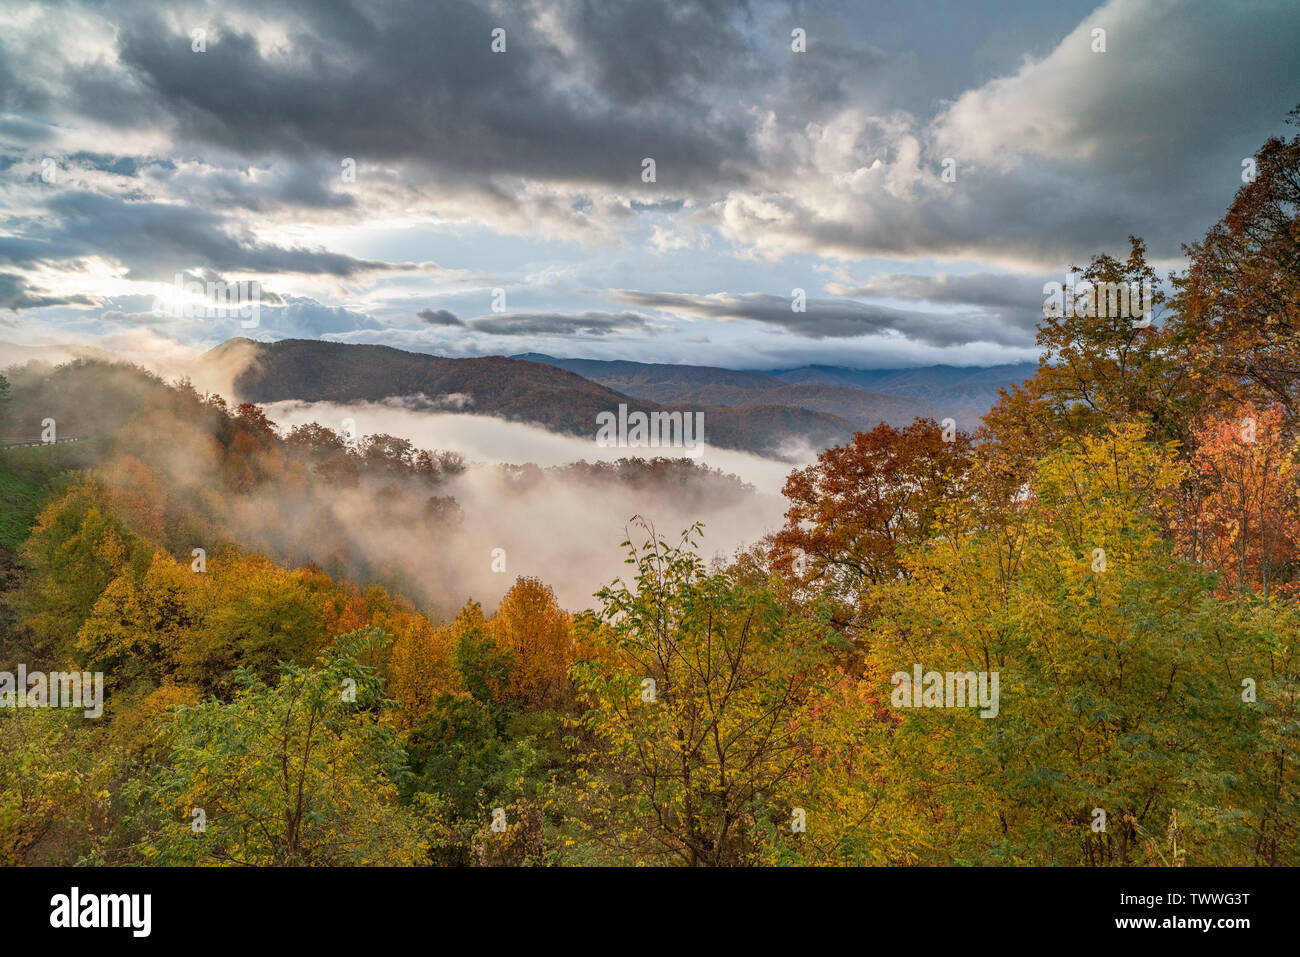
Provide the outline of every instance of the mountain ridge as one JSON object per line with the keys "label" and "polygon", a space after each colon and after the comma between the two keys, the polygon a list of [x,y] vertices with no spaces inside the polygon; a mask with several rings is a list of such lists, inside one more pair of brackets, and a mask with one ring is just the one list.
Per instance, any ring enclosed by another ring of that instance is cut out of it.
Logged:
{"label": "mountain ridge", "polygon": [[707,444],[785,458],[781,450],[793,441],[821,448],[846,441],[860,427],[848,420],[816,410],[765,403],[740,408],[663,403],[622,393],[570,371],[552,365],[504,356],[452,358],[405,351],[387,346],[294,339],[263,343],[234,338],[206,353],[199,364],[220,365],[237,355],[243,368],[233,376],[233,388],[238,400],[261,403],[292,399],[302,401],[378,401],[396,396],[456,394],[471,397],[464,411],[540,426],[559,433],[595,437],[598,413],[616,410],[621,403],[642,411],[705,411]]}
{"label": "mountain ridge", "polygon": [[1021,363],[987,367],[930,366],[899,369],[864,370],[821,365],[764,371],[619,360],[562,359],[539,353],[523,353],[512,357],[549,364],[572,371],[619,391],[660,402],[689,402],[736,407],[768,403],[812,409],[871,426],[882,420],[898,428],[921,416],[940,420],[951,415],[962,429],[978,428],[982,415],[998,401],[998,391],[1031,376],[1037,370],[1037,363]]}

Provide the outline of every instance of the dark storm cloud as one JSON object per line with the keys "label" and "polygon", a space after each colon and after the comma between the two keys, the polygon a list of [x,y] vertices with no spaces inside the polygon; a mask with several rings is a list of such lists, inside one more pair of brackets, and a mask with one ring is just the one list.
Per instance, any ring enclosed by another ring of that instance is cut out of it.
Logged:
{"label": "dark storm cloud", "polygon": [[1041,320],[1044,299],[1043,286],[1047,281],[1065,282],[1065,273],[1043,278],[1011,274],[984,272],[960,275],[948,274],[881,274],[859,284],[831,284],[831,291],[839,295],[855,298],[893,298],[967,307],[995,314],[1004,322],[1031,332]]}
{"label": "dark storm cloud", "polygon": [[321,162],[275,163],[254,179],[246,169],[188,168],[180,170],[164,167],[152,167],[147,171],[153,180],[172,195],[192,204],[261,213],[269,213],[280,210],[348,210],[358,206],[355,195],[330,187],[339,179],[337,170]]}
{"label": "dark storm cloud", "polygon": [[698,102],[700,89],[745,76],[759,76],[762,72],[748,55],[752,49],[740,27],[749,19],[750,4],[744,0],[719,0],[712,2],[647,3],[622,0],[579,0],[573,3],[555,5],[564,30],[576,38],[575,53],[591,69],[592,83],[613,101],[627,107],[638,107],[650,100],[686,104]]}
{"label": "dark storm cloud", "polygon": [[0,238],[0,259],[19,265],[73,261],[91,255],[100,255],[125,265],[130,279],[167,280],[198,261],[209,269],[226,272],[288,273],[350,277],[377,271],[414,269],[414,265],[365,260],[326,251],[282,246],[258,241],[247,235],[232,235],[223,217],[193,206],[151,202],[133,202],[95,192],[79,190],[55,192],[45,205],[52,219],[28,224],[25,238]]}
{"label": "dark storm cloud", "polygon": [[[831,350],[874,332],[889,349],[991,342],[1023,347],[1041,304],[1041,283],[992,275],[852,280],[793,314],[786,299],[755,294],[593,302],[573,289],[640,284],[680,261],[686,268],[662,289],[785,289],[747,264],[882,257],[1059,278],[1065,266],[1104,251],[1123,255],[1129,233],[1145,237],[1153,258],[1173,258],[1221,215],[1240,184],[1241,166],[1298,100],[1293,51],[1300,46],[1300,6],[1293,0],[1205,3],[1194,0],[999,0],[993,7],[922,1],[871,8],[846,0],[809,4],[763,0],[665,3],[658,0],[270,0],[176,1],[163,11],[141,0],[54,1],[15,7],[0,37],[0,202],[4,202],[0,256],[10,308],[78,303],[69,274],[82,270],[88,292],[117,291],[120,278],[170,281],[175,272],[316,276],[328,282],[283,284],[329,298],[348,285],[392,283],[355,301],[403,304],[377,313],[404,335],[492,344],[492,336],[588,337],[597,349],[642,346],[658,323],[618,309],[649,305],[693,317],[749,318],[793,335],[756,335],[748,324],[708,330],[719,343],[734,335],[737,357],[768,344]],[[423,286],[413,264],[381,262],[449,249],[466,275],[487,269],[539,278],[525,314],[462,320],[448,309],[410,318],[417,305],[437,301],[472,316],[483,304]],[[309,313],[291,322],[336,336],[374,332],[355,316]],[[285,240],[316,228],[346,244],[347,254]],[[590,265],[572,265],[560,244],[576,239],[594,248]],[[58,185],[40,180],[43,157],[59,161]],[[1089,50],[1091,28],[1108,30],[1108,52]],[[658,183],[641,183],[641,159],[656,158]],[[807,53],[789,49],[793,27],[807,28]],[[207,28],[206,52],[192,51],[190,30]],[[341,182],[342,159],[356,159],[358,181]],[[491,52],[491,31],[505,28],[507,52]],[[469,241],[458,247],[443,241],[463,224]],[[939,180],[944,159],[956,162],[956,181]]]}
{"label": "dark storm cloud", "polygon": [[560,336],[564,337],[601,336],[618,333],[644,330],[648,324],[645,317],[632,312],[613,313],[590,311],[575,315],[543,313],[502,315],[475,319],[470,323],[472,330],[499,336]]}
{"label": "dark storm cloud", "polygon": [[[522,184],[619,190],[624,196],[602,208],[578,197],[528,199],[549,215],[621,217],[655,193],[704,203],[732,239],[779,256],[798,251],[845,256],[984,258],[1043,267],[1122,244],[1129,231],[1146,237],[1155,256],[1174,256],[1223,211],[1240,165],[1300,97],[1289,77],[1300,38],[1300,8],[1291,0],[1267,0],[1243,9],[1175,0],[1118,0],[1102,5],[1002,0],[994,11],[925,3],[866,14],[854,3],[785,6],[768,2],[665,3],[628,0],[531,0],[511,5],[430,0],[383,3],[260,0],[213,5],[183,2],[164,18],[146,4],[55,5],[51,11],[106,16],[113,56],[76,57],[51,49],[52,25],[6,44],[3,109],[35,117],[28,140],[51,128],[38,121],[55,114],[172,136],[180,153],[220,154],[208,188],[227,206],[265,213],[280,204],[328,210],[356,208],[358,199],[335,188],[340,160],[354,157],[364,173],[401,187],[430,186],[510,209]],[[267,182],[233,174],[242,162],[283,167]],[[939,162],[949,156],[958,163],[958,182],[936,191]],[[1110,30],[1108,53],[1092,54],[1087,31],[1096,23]],[[791,25],[808,28],[808,53],[790,51]],[[206,52],[194,53],[188,31],[198,24],[208,29]],[[640,183],[640,161],[656,158],[658,184]],[[491,52],[491,30],[506,29],[506,53]],[[178,176],[180,197],[202,203],[201,183],[188,192]],[[128,170],[129,157],[104,161],[112,169]]]}
{"label": "dark storm cloud", "polygon": [[60,305],[95,305],[95,300],[80,295],[64,296],[50,295],[28,284],[22,276],[10,273],[0,273],[0,309],[15,310]]}
{"label": "dark storm cloud", "polygon": [[437,310],[427,308],[417,311],[416,316],[427,324],[437,326],[452,326],[456,327],[463,326],[464,322],[453,313],[448,310],[442,309]]}
{"label": "dark storm cloud", "polygon": [[[206,53],[192,53],[189,36],[153,13],[124,18],[119,27],[119,60],[185,139],[224,146],[246,156],[327,154],[370,162],[411,161],[438,171],[469,176],[503,173],[566,181],[639,184],[640,160],[659,151],[666,157],[661,180],[683,185],[717,177],[724,163],[747,152],[743,118],[714,113],[708,107],[709,85],[729,64],[744,63],[746,45],[727,7],[705,3],[672,5],[598,3],[587,9],[561,7],[565,37],[552,38],[536,18],[545,7],[531,4],[496,15],[469,3],[421,0],[373,5],[287,1],[272,6],[293,37],[289,50],[269,56],[235,21],[239,5],[214,13]],[[491,52],[491,30],[505,28],[507,52]],[[587,71],[576,96],[566,94],[576,69]],[[266,4],[241,9],[267,15]]]}
{"label": "dark storm cloud", "polygon": [[996,317],[974,314],[951,315],[902,310],[846,299],[806,299],[803,311],[795,311],[793,298],[764,294],[724,294],[700,295],[629,290],[615,290],[609,295],[616,300],[678,314],[730,320],[752,320],[780,327],[799,336],[815,339],[846,338],[895,333],[916,342],[939,347],[983,341],[1011,345],[1025,345],[1025,334],[1005,327]]}

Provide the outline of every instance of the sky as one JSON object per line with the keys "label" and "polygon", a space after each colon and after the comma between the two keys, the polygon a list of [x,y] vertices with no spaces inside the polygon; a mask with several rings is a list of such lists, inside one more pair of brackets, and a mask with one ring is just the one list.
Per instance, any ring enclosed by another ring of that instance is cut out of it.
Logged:
{"label": "sky", "polygon": [[[1134,233],[1163,272],[1182,267],[1182,244],[1197,240],[1223,213],[1242,182],[1243,164],[1300,103],[1300,4],[1292,0],[1174,0],[820,3],[563,0],[352,2],[13,3],[0,2],[0,344],[94,346],[142,360],[190,356],[235,336],[367,342],[447,356],[542,354],[762,369],[821,364],[875,368],[935,364],[986,365],[1032,359],[1044,285],[1103,251],[1122,257]],[[201,308],[211,287],[256,282],[257,318]]]}

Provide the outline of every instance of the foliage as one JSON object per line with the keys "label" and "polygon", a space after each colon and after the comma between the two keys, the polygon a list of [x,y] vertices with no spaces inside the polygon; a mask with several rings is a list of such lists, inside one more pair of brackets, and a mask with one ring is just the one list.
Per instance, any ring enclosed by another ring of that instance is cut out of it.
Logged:
{"label": "foliage", "polygon": [[318,865],[420,863],[426,850],[418,817],[398,804],[397,793],[405,771],[405,757],[398,735],[379,718],[387,705],[376,673],[355,660],[361,640],[372,637],[360,631],[339,637],[316,667],[285,664],[275,685],[266,684],[243,668],[236,673],[239,689],[229,703],[214,700],[176,710],[169,731],[171,754],[152,780],[141,784],[141,795],[157,812],[157,826],[140,851],[145,859],[161,864]]}
{"label": "foliage", "polygon": [[699,528],[688,530],[676,546],[641,524],[648,537],[639,547],[624,543],[637,573],[631,589],[621,581],[601,590],[599,611],[579,626],[593,652],[573,668],[585,711],[577,741],[582,770],[572,792],[579,832],[618,861],[723,865],[750,861],[755,832],[771,806],[779,807],[806,739],[799,715],[814,692],[834,637],[824,614],[809,622],[785,613],[770,592],[740,589],[723,574],[709,574],[691,544]]}

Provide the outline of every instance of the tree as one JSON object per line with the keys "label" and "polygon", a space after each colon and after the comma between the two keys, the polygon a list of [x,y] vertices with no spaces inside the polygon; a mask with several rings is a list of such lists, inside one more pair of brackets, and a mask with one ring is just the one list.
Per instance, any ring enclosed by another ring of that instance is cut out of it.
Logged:
{"label": "tree", "polygon": [[[823,451],[815,464],[791,473],[783,492],[790,502],[785,525],[772,540],[772,564],[787,577],[826,589],[852,607],[867,586],[892,580],[905,572],[901,550],[927,538],[939,504],[958,495],[971,455],[970,437],[955,431],[947,441],[943,428],[932,420],[920,420],[900,430],[883,423],[870,432],[857,433],[848,444]],[[841,613],[846,619],[854,613],[844,608]]]}
{"label": "tree", "polygon": [[261,407],[253,403],[241,403],[236,408],[234,415],[235,420],[242,426],[268,443],[272,442],[277,436],[275,423],[270,421]]}
{"label": "tree", "polygon": [[[1173,357],[1174,329],[1155,322],[1167,301],[1154,269],[1146,262],[1145,243],[1130,235],[1130,252],[1124,261],[1099,253],[1082,272],[1073,291],[1066,290],[1061,308],[1043,316],[1036,338],[1042,350],[1034,391],[1043,397],[1059,428],[1069,433],[1102,433],[1107,426],[1149,417],[1161,440],[1182,438],[1188,403],[1186,368]],[[1152,309],[1149,317],[1144,311],[1148,303]]]}
{"label": "tree", "polygon": [[207,573],[210,604],[193,639],[181,651],[181,668],[188,679],[208,690],[224,693],[233,689],[231,670],[239,666],[268,681],[275,675],[279,662],[309,663],[321,649],[326,638],[324,602],[308,572],[284,570],[262,556],[241,554],[231,549],[209,559]]}
{"label": "tree", "polygon": [[346,451],[347,443],[342,435],[316,422],[312,422],[293,427],[285,438],[285,446],[294,452],[313,460],[322,460]]}
{"label": "tree", "polygon": [[[1254,156],[1255,177],[1240,188],[1226,215],[1210,229],[1203,241],[1184,248],[1191,264],[1187,274],[1178,280],[1181,341],[1185,343],[1184,360],[1196,375],[1198,384],[1220,406],[1246,401],[1281,404],[1293,425],[1300,410],[1300,147],[1299,134],[1288,140],[1271,137]],[[1299,107],[1291,113],[1294,122],[1300,119]]]}
{"label": "tree", "polygon": [[342,435],[328,428],[313,422],[293,427],[285,440],[285,448],[292,454],[308,461],[314,473],[331,486],[340,487],[356,487],[360,472],[360,458],[347,443]]}
{"label": "tree", "polygon": [[382,617],[376,623],[394,635],[390,660],[393,696],[402,706],[397,718],[401,724],[408,726],[417,722],[432,711],[441,696],[460,689],[461,683],[455,668],[453,639],[449,628],[436,629],[423,615],[404,614]]}
{"label": "tree", "polygon": [[500,704],[505,700],[513,663],[510,653],[500,649],[489,632],[487,620],[479,603],[471,600],[467,602],[455,619],[448,626],[447,640],[453,650],[454,660],[466,688],[477,701],[490,705]]}
{"label": "tree", "polygon": [[[440,863],[466,865],[481,857],[518,864],[539,861],[542,851],[540,827],[545,796],[551,792],[553,778],[562,771],[566,755],[562,743],[560,722],[549,712],[515,713],[502,725],[491,707],[464,693],[442,694],[408,736],[407,744],[413,776],[408,793],[423,796],[430,805],[442,809],[442,833],[435,854]],[[492,817],[497,808],[505,809],[506,833],[491,830]],[[529,837],[522,845],[516,840],[521,824]],[[551,815],[563,815],[564,809],[551,804]]]}
{"label": "tree", "polygon": [[378,637],[360,630],[340,637],[314,667],[284,664],[277,682],[267,685],[246,669],[238,669],[238,690],[230,702],[211,701],[175,711],[170,730],[171,758],[138,790],[156,816],[140,851],[147,861],[158,864],[329,865],[418,864],[426,850],[417,816],[397,804],[398,787],[405,776],[405,754],[395,733],[379,716],[393,704],[385,700],[376,670],[358,664],[355,653]]}
{"label": "tree", "polygon": [[[1000,705],[987,719],[963,708],[899,708],[899,726],[856,741],[864,768],[861,806],[892,822],[890,841],[911,834],[893,853],[916,861],[1011,863],[1174,863],[1181,852],[1199,864],[1231,861],[1244,836],[1224,806],[1240,773],[1240,749],[1252,740],[1255,715],[1237,696],[1248,644],[1209,596],[1208,576],[1176,559],[1157,518],[1187,474],[1169,449],[1144,442],[1145,426],[1128,424],[1072,444],[1041,461],[1022,512],[1026,541],[1016,574],[1005,586],[988,554],[997,544],[984,529],[927,543],[911,556],[912,577],[891,588],[893,600],[868,641],[866,679],[879,700],[888,700],[892,676],[921,665],[926,671],[999,674]],[[906,779],[880,789],[878,774],[907,767]],[[1106,830],[1093,831],[1098,807],[1105,814]]]}
{"label": "tree", "polygon": [[104,490],[93,479],[83,475],[69,479],[64,490],[41,512],[20,554],[26,578],[12,600],[22,625],[29,631],[35,643],[33,650],[40,654],[72,655],[74,638],[108,584],[130,566],[139,570],[151,559],[152,549],[130,532],[113,513]]}
{"label": "tree", "polygon": [[408,440],[387,434],[375,434],[366,436],[361,446],[361,454],[363,462],[368,469],[391,474],[404,474],[410,471],[414,465],[416,450]]}
{"label": "tree", "polygon": [[1278,580],[1283,578],[1285,565],[1295,556],[1300,517],[1297,513],[1298,476],[1293,443],[1284,432],[1283,411],[1279,406],[1263,410],[1244,404],[1230,417],[1214,417],[1196,433],[1197,446],[1193,461],[1198,475],[1201,495],[1194,512],[1181,528],[1183,543],[1193,554],[1223,574],[1228,591],[1257,590],[1266,600]]}
{"label": "tree", "polygon": [[0,865],[43,864],[75,864],[77,851],[102,823],[110,794],[108,788],[115,772],[113,751],[94,738],[81,713],[67,709],[2,707],[0,715],[0,801]]}
{"label": "tree", "polygon": [[1256,865],[1294,865],[1300,861],[1300,613],[1294,602],[1275,601],[1237,606],[1227,626],[1241,629],[1251,639],[1251,654],[1234,675],[1239,686],[1250,680],[1255,699],[1250,705],[1258,720],[1240,742],[1231,801],[1225,801],[1224,817],[1230,821],[1240,820],[1248,835],[1239,860]]}
{"label": "tree", "polygon": [[742,864],[752,860],[757,830],[770,815],[789,815],[785,791],[806,739],[801,715],[815,690],[835,639],[826,610],[810,621],[786,613],[770,592],[741,589],[720,572],[709,574],[695,550],[699,526],[685,532],[678,546],[663,540],[643,523],[648,538],[639,548],[624,542],[637,575],[631,589],[622,580],[599,591],[600,610],[584,618],[579,627],[591,651],[573,667],[580,698],[587,710],[580,723],[581,773],[571,793],[579,835],[619,861],[712,865]]}
{"label": "tree", "polygon": [[560,609],[552,589],[536,578],[521,577],[517,579],[488,623],[489,630],[498,648],[511,662],[508,684],[503,691],[504,696],[526,708],[558,707],[570,699],[567,671],[573,656],[569,617]]}
{"label": "tree", "polygon": [[202,591],[204,585],[190,570],[157,551],[141,575],[128,570],[109,583],[78,632],[75,645],[79,660],[91,671],[104,671],[110,688],[121,689],[140,678],[156,686],[178,672],[182,654],[200,627],[206,603]]}

